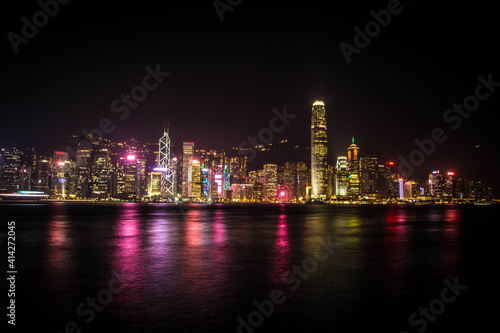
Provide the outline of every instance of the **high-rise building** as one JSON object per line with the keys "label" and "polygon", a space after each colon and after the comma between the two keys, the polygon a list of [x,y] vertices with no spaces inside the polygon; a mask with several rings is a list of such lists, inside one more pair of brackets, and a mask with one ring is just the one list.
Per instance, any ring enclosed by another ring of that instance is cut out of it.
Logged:
{"label": "high-rise building", "polygon": [[193,158],[192,163],[192,195],[191,195],[193,198],[200,199],[202,195],[202,191],[201,172],[201,164],[199,160]]}
{"label": "high-rise building", "polygon": [[437,171],[433,171],[429,176],[429,181],[428,179],[430,191],[431,196],[436,198],[441,199],[443,195],[444,181],[443,173],[442,175],[438,169]]}
{"label": "high-rise building", "polygon": [[335,184],[336,186],[335,177],[335,169],[333,165],[328,165],[327,168],[327,198],[331,198],[331,196],[335,195]]}
{"label": "high-rise building", "polygon": [[457,182],[455,178],[455,173],[453,172],[447,172],[446,176],[444,180],[443,195],[444,198],[450,200],[457,196],[456,195],[457,192],[456,189]]}
{"label": "high-rise building", "polygon": [[127,153],[124,157],[120,157],[118,161],[117,174],[116,178],[117,196],[123,199],[134,199],[138,197],[137,189],[138,175],[142,174],[137,170],[141,168],[141,163],[138,163],[138,158],[136,154],[132,153]]}
{"label": "high-rise building", "polygon": [[20,172],[20,181],[19,190],[26,191],[30,191],[31,189],[31,167],[29,166],[25,166],[25,165],[21,167]]}
{"label": "high-rise building", "polygon": [[14,192],[20,190],[21,176],[22,151],[14,146],[8,149],[2,149],[1,163],[2,175],[0,180],[4,181],[6,190],[10,192]]}
{"label": "high-rise building", "polygon": [[37,161],[36,172],[36,177],[35,186],[32,188],[37,191],[42,191],[47,194],[48,194],[50,190],[51,168],[51,164],[49,159],[40,159]]}
{"label": "high-rise building", "polygon": [[239,155],[228,158],[229,162],[229,171],[231,175],[231,183],[244,183],[247,175],[247,156]]}
{"label": "high-rise building", "polygon": [[304,200],[306,199],[307,191],[307,187],[310,186],[310,178],[307,166],[307,163],[303,161],[299,161],[301,162],[297,162],[296,167],[297,173],[296,171],[297,177],[297,199],[300,200]]}
{"label": "high-rise building", "polygon": [[386,164],[378,167],[383,168],[379,173],[384,174],[385,182],[386,197],[390,199],[395,199],[399,198],[399,176],[398,171],[394,162],[390,161],[385,163]]}
{"label": "high-rise building", "polygon": [[205,200],[210,198],[211,191],[210,181],[209,183],[211,170],[209,168],[205,167],[202,165],[200,177],[201,183],[202,184],[201,189],[201,197]]}
{"label": "high-rise building", "polygon": [[294,162],[285,162],[284,167],[284,177],[283,184],[289,187],[291,191],[291,199],[294,200],[297,198],[297,172],[296,163]]}
{"label": "high-rise building", "polygon": [[171,158],[170,154],[171,144],[171,140],[169,136],[169,127],[164,128],[164,135],[160,138],[159,143],[158,168],[162,171],[161,184],[161,188],[162,196],[170,198],[174,197],[174,172]]}
{"label": "high-rise building", "polygon": [[78,148],[76,151],[76,167],[89,167],[91,155],[91,150],[87,148]]}
{"label": "high-rise building", "polygon": [[194,142],[183,142],[183,146],[182,169],[182,198],[188,198],[192,196],[192,163],[194,151]]}
{"label": "high-rise building", "polygon": [[359,165],[360,169],[359,174],[360,176],[361,194],[366,195],[378,194],[378,175],[379,177],[378,169],[378,161],[377,157],[370,155],[366,157],[360,158],[360,162]]}
{"label": "high-rise building", "polygon": [[173,173],[172,175],[174,192],[174,196],[177,197],[182,194],[182,155],[179,156],[181,157],[175,157],[177,156],[172,157],[172,167]]}
{"label": "high-rise building", "polygon": [[208,176],[208,181],[210,189],[210,199],[224,199],[226,195],[226,191],[229,189],[230,191],[229,174],[228,169],[223,167],[224,166],[220,165],[214,168],[209,169]]}
{"label": "high-rise building", "polygon": [[[111,173],[109,152],[107,150],[103,150],[96,153],[91,168],[91,178],[90,185],[92,196],[100,198],[104,198],[108,197],[111,191],[110,188],[110,177],[112,177]],[[84,165],[81,160],[76,163],[82,165],[79,166],[80,182],[85,181]],[[77,161],[78,159],[78,149],[77,151]],[[84,187],[84,184],[79,185]]]}
{"label": "high-rise building", "polygon": [[278,182],[277,175],[277,169],[278,169],[276,164],[264,164],[264,172],[263,195],[263,200],[268,201],[272,201],[275,199],[275,195],[276,189],[278,185],[277,180]]}
{"label": "high-rise building", "polygon": [[315,101],[312,106],[311,129],[311,178],[312,190],[311,197],[314,199],[326,198],[327,190],[327,134],[326,111],[324,103],[321,101]]}
{"label": "high-rise building", "polygon": [[347,158],[346,156],[340,156],[337,158],[335,178],[336,189],[335,193],[337,197],[347,196],[349,193],[349,172]]}
{"label": "high-rise building", "polygon": [[154,171],[149,173],[148,184],[148,195],[151,196],[160,196],[161,194],[161,184],[162,172],[154,172]]}
{"label": "high-rise building", "polygon": [[142,157],[138,157],[136,163],[136,193],[137,197],[142,198],[147,195],[147,191],[148,179],[146,169],[147,160],[146,159]]}
{"label": "high-rise building", "polygon": [[68,179],[69,165],[69,157],[67,152],[55,151],[53,155],[52,162],[52,173],[51,190],[51,194],[56,197],[66,198],[66,183]]}
{"label": "high-rise building", "polygon": [[360,194],[361,190],[359,174],[359,148],[354,142],[354,138],[352,138],[352,144],[348,147],[347,151],[347,155],[349,172],[349,191],[350,195],[356,197]]}

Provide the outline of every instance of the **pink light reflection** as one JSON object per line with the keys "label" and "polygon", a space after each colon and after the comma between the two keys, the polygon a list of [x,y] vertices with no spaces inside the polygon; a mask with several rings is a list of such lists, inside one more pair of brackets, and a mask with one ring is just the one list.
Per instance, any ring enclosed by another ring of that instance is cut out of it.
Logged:
{"label": "pink light reflection", "polygon": [[454,276],[460,265],[462,258],[463,248],[461,245],[461,239],[462,235],[460,225],[458,207],[450,206],[446,207],[442,219],[443,227],[443,239],[440,245],[439,251],[441,264],[442,273],[441,274],[450,278]]}
{"label": "pink light reflection", "polygon": [[283,212],[279,217],[279,221],[278,226],[276,232],[276,239],[273,252],[273,269],[272,274],[273,282],[278,286],[282,281],[282,275],[289,269],[291,265],[290,260],[290,251],[291,247],[289,241],[287,226],[286,216]]}
{"label": "pink light reflection", "polygon": [[385,221],[385,236],[382,241],[382,248],[383,254],[381,258],[381,281],[387,285],[387,289],[391,294],[396,295],[404,294],[407,287],[406,282],[410,277],[410,272],[412,259],[408,246],[407,214],[407,210],[403,207],[395,207],[388,210]]}
{"label": "pink light reflection", "polygon": [[130,280],[132,280],[142,273],[142,268],[141,259],[142,255],[141,248],[141,233],[139,227],[140,222],[138,208],[139,210],[139,205],[132,203],[122,204],[121,207],[122,211],[117,222],[115,234],[114,243],[116,250],[114,254],[114,269],[115,269]]}

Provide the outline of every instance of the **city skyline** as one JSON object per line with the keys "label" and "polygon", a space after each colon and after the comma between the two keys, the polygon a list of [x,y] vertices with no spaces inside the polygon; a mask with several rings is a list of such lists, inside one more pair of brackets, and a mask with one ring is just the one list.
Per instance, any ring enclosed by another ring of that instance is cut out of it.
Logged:
{"label": "city skyline", "polygon": [[[400,2],[402,10],[363,47],[356,45],[356,32],[374,19],[372,12],[381,13],[387,8],[387,1],[337,5],[333,11],[329,2],[315,1],[301,9],[292,7],[285,2],[276,1],[272,3],[243,3],[224,13],[222,20],[211,2],[197,6],[177,3],[164,10],[152,1],[143,7],[109,6],[73,3],[60,5],[56,15],[15,52],[9,38],[5,38],[1,55],[3,63],[0,85],[4,93],[0,131],[0,147],[14,143],[24,147],[35,146],[39,152],[65,148],[68,136],[105,129],[104,137],[114,141],[123,141],[133,137],[149,142],[156,142],[161,134],[161,123],[168,122],[177,130],[171,132],[172,149],[177,151],[185,140],[195,141],[199,147],[229,150],[270,124],[274,108],[296,115],[282,131],[273,133],[276,140],[295,140],[301,145],[309,145],[310,106],[317,99],[327,103],[326,115],[329,120],[328,163],[334,165],[337,157],[345,154],[344,142],[354,136],[363,147],[362,152],[375,152],[382,160],[397,160],[400,155],[407,160],[419,148],[415,141],[427,142],[436,128],[442,128],[447,141],[437,144],[432,154],[424,154],[424,162],[414,169],[416,176],[424,177],[429,169],[455,170],[459,174],[490,174],[495,188],[500,186],[495,174],[499,153],[498,139],[492,118],[498,108],[496,60],[498,52],[491,44],[494,19],[487,19],[494,11],[458,4],[450,7]],[[5,22],[4,35],[15,34],[22,36],[23,17],[30,21],[41,8],[38,4],[14,3]],[[477,111],[458,110],[447,113],[475,93],[477,85],[484,81],[492,83],[488,87],[477,90],[483,95],[489,94],[487,99],[481,99]],[[348,63],[342,44],[356,47],[361,51],[350,54]],[[295,24],[304,20],[311,24]]]}
{"label": "city skyline", "polygon": [[[290,160],[276,164],[266,161],[260,169],[248,166],[249,150],[255,149],[262,154],[270,148],[280,151],[270,141],[268,146],[261,145],[228,152],[212,150],[194,149],[195,144],[191,141],[183,142],[182,153],[171,155],[169,132],[165,124],[163,135],[157,144],[142,143],[133,139],[123,144],[90,137],[73,142],[73,147],[67,146],[67,151],[54,151],[52,157],[37,155],[35,149],[21,150],[15,147],[2,148],[0,158],[0,191],[9,198],[9,192],[37,190],[36,195],[45,194],[53,198],[81,198],[150,200],[154,198],[205,201],[220,200],[242,202],[302,202],[311,200],[356,202],[366,200],[374,202],[382,202],[398,200],[411,201],[422,201],[491,200],[493,192],[489,183],[474,176],[470,178],[450,170],[432,170],[425,179],[410,176],[399,162],[379,160],[374,153],[359,154],[360,148],[352,141],[346,150],[347,156],[338,156],[336,164],[326,164],[326,132],[325,103],[316,100],[313,104],[311,120],[311,152],[309,161]],[[314,166],[321,162],[321,168]],[[75,157],[70,153],[75,150]]]}
{"label": "city skyline", "polygon": [[44,332],[320,332],[328,328],[340,332],[432,332],[483,331],[494,326],[494,307],[479,307],[491,293],[485,280],[489,275],[495,223],[500,207],[500,140],[496,115],[500,109],[500,50],[497,46],[498,11],[494,2],[445,2],[389,0],[339,2],[312,0],[298,4],[283,0],[119,1],[24,0],[5,3],[0,28],[0,208],[6,218],[0,237],[7,256],[4,271],[5,307],[0,325],[27,332],[33,325]]}

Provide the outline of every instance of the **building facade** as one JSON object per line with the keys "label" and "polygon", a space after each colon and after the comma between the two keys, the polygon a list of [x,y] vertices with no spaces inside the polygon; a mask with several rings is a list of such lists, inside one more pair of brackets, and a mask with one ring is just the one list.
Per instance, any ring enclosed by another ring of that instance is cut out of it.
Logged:
{"label": "building facade", "polygon": [[321,101],[315,101],[312,106],[311,127],[311,182],[312,190],[311,197],[314,199],[325,199],[327,195],[327,133],[326,110],[324,103]]}

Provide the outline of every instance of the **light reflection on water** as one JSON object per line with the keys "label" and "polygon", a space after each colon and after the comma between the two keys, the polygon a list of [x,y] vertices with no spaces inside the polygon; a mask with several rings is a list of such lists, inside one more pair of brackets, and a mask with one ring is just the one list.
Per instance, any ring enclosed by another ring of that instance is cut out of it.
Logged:
{"label": "light reflection on water", "polygon": [[[74,313],[75,306],[86,297],[77,293],[80,286],[87,286],[86,292],[94,293],[103,288],[114,270],[129,278],[122,291],[101,315],[103,321],[126,332],[166,330],[175,331],[198,331],[207,325],[209,331],[234,330],[237,318],[254,310],[252,300],[264,300],[274,288],[282,289],[289,299],[275,311],[278,315],[268,320],[285,320],[274,324],[293,326],[293,321],[333,320],[346,323],[353,319],[356,311],[364,311],[367,305],[377,301],[389,310],[404,306],[408,299],[417,298],[419,283],[439,283],[465,270],[463,259],[468,248],[464,236],[464,215],[460,207],[349,207],[266,205],[249,206],[217,205],[184,205],[180,208],[172,205],[146,205],[131,203],[110,206],[68,205],[60,204],[46,205],[47,211],[19,228],[20,235],[26,224],[34,239],[40,239],[42,251],[32,251],[30,257],[20,257],[27,273],[41,271],[32,286],[26,287],[27,299],[43,288],[39,303],[53,303],[53,309],[68,308],[67,313]],[[340,244],[326,262],[319,263],[317,268],[294,294],[283,280],[283,274],[313,254],[319,238],[324,239],[329,235]],[[45,317],[54,319],[59,314],[46,309]],[[41,318],[49,330],[55,329],[47,319]],[[99,331],[97,322],[92,331]],[[88,270],[100,267],[98,272]]]}

